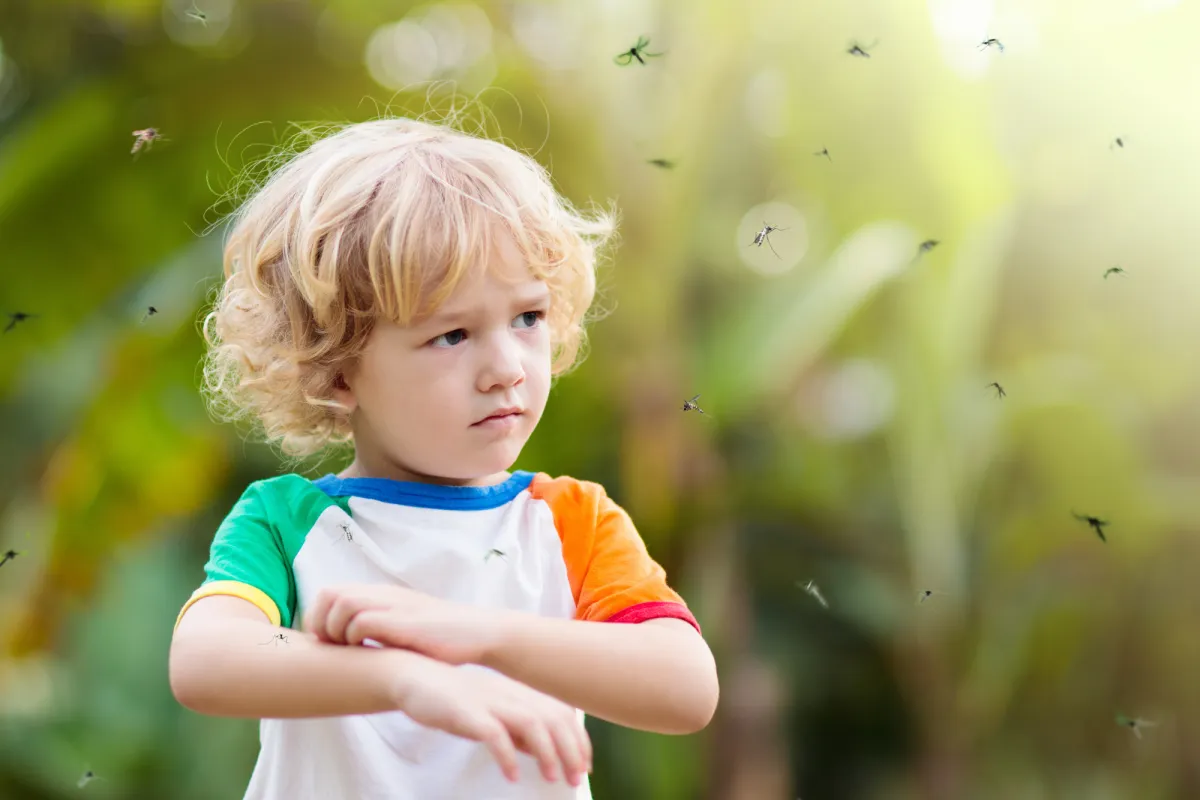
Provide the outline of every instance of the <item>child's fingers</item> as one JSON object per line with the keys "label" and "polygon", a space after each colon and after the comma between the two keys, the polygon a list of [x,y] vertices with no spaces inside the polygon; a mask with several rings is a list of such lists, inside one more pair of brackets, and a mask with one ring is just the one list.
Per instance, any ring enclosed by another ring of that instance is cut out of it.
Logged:
{"label": "child's fingers", "polygon": [[574,715],[574,721],[573,729],[577,737],[585,766],[586,772],[590,773],[593,768],[593,748],[590,736],[582,720],[578,715]]}
{"label": "child's fingers", "polygon": [[356,614],[363,610],[361,604],[349,597],[339,597],[330,604],[324,620],[324,634],[329,641],[339,644],[346,644],[345,635],[347,627]]}
{"label": "child's fingers", "polygon": [[[565,778],[571,786],[578,786],[582,775],[589,771],[590,756],[586,753],[579,731],[580,727],[573,711],[569,717],[557,721],[549,729],[560,759],[563,765]],[[582,738],[586,740],[586,731]]]}
{"label": "child's fingers", "polygon": [[370,639],[392,646],[403,646],[398,636],[393,636],[389,624],[393,618],[386,611],[373,609],[359,612],[353,616],[345,628],[344,639],[346,644],[355,645],[361,645],[365,639]]}
{"label": "child's fingers", "polygon": [[313,604],[303,616],[303,628],[313,633],[320,641],[330,641],[327,630],[328,616],[335,599],[335,594],[326,590],[321,590],[317,595]]}
{"label": "child's fingers", "polygon": [[521,749],[533,756],[538,760],[543,777],[550,782],[555,782],[558,778],[560,760],[557,747],[547,727],[540,719],[534,717],[520,723],[517,735]]}
{"label": "child's fingers", "polygon": [[580,757],[584,772],[592,772],[593,750],[591,740],[580,713],[576,709],[566,706],[568,710],[564,725],[567,732],[571,737]]}
{"label": "child's fingers", "polygon": [[317,615],[316,609],[312,608],[305,612],[302,618],[301,629],[314,634],[320,640],[322,637],[320,629],[321,625],[321,620]]}
{"label": "child's fingers", "polygon": [[590,740],[590,736],[582,722],[579,724],[587,768],[587,770],[590,774],[593,770],[594,758],[593,746]]}
{"label": "child's fingers", "polygon": [[495,718],[489,718],[477,726],[474,738],[483,743],[492,754],[506,778],[511,782],[516,782],[519,778],[519,767],[516,754],[516,747],[505,725]]}

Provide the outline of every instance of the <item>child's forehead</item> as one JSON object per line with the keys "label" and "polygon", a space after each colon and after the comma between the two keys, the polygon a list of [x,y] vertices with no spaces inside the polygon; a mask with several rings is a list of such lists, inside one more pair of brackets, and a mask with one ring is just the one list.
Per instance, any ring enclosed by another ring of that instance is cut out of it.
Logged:
{"label": "child's forehead", "polygon": [[488,251],[485,256],[481,272],[503,282],[516,283],[530,280],[534,276],[528,260],[511,233],[502,229],[493,234]]}
{"label": "child's forehead", "polygon": [[488,251],[473,255],[472,260],[460,274],[451,279],[446,270],[428,277],[423,286],[423,309],[433,313],[440,307],[474,299],[500,292],[511,294],[526,294],[535,291],[536,287],[545,285],[545,281],[534,269],[511,235],[505,234],[493,238]]}
{"label": "child's forehead", "polygon": [[502,272],[489,271],[463,277],[448,295],[441,302],[430,303],[422,317],[428,319],[451,313],[468,312],[483,309],[489,306],[499,306],[523,302],[534,303],[548,296],[550,292],[545,281],[537,277],[528,266],[517,270]]}
{"label": "child's forehead", "polygon": [[519,220],[509,220],[482,213],[464,219],[433,221],[429,226],[414,225],[408,230],[408,241],[389,247],[382,268],[361,271],[369,279],[373,317],[404,327],[422,327],[437,316],[483,312],[509,302],[540,301],[540,297],[554,292],[554,272],[546,257],[543,231],[524,228]]}
{"label": "child's forehead", "polygon": [[420,309],[407,327],[416,327],[458,320],[476,313],[486,313],[494,307],[507,310],[509,306],[539,303],[549,298],[550,290],[546,281],[537,276],[531,267],[523,263],[495,268],[487,268],[463,274],[450,290],[437,293],[427,292]]}

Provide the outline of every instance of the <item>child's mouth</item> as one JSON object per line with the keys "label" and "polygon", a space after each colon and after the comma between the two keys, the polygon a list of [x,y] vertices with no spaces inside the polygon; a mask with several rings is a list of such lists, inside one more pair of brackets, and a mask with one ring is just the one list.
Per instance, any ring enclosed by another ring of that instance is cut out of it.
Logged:
{"label": "child's mouth", "polygon": [[506,428],[516,425],[522,415],[523,412],[512,412],[494,415],[472,425],[472,427],[489,428]]}

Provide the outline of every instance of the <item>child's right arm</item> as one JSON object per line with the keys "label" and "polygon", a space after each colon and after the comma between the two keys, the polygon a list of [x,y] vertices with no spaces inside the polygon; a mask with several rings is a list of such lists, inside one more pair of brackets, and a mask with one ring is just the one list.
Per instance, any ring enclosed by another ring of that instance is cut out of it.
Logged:
{"label": "child's right arm", "polygon": [[187,610],[175,631],[169,655],[170,684],[177,701],[191,710],[215,716],[265,718],[296,718],[375,713],[396,710],[406,674],[422,656],[406,651],[372,648],[347,648],[322,644],[308,633],[273,626],[256,606],[238,597],[220,595],[203,598]]}
{"label": "child's right arm", "polygon": [[591,742],[573,707],[507,677],[491,672],[465,671],[407,650],[324,644],[307,632],[274,626],[257,606],[239,597],[216,595],[203,598],[187,609],[174,632],[169,658],[170,685],[178,702],[194,711],[208,715],[260,718],[296,718],[369,714],[401,710],[418,723],[486,744],[510,781],[517,779],[516,749],[536,757],[547,781],[562,775],[574,786],[591,767]]}

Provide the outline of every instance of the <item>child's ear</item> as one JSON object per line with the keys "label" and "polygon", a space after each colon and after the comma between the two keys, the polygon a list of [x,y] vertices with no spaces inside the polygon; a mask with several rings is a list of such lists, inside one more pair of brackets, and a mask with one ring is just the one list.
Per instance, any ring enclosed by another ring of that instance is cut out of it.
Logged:
{"label": "child's ear", "polygon": [[356,398],[346,379],[344,372],[340,372],[335,376],[332,391],[334,399],[346,409],[347,413],[353,412],[357,406]]}

